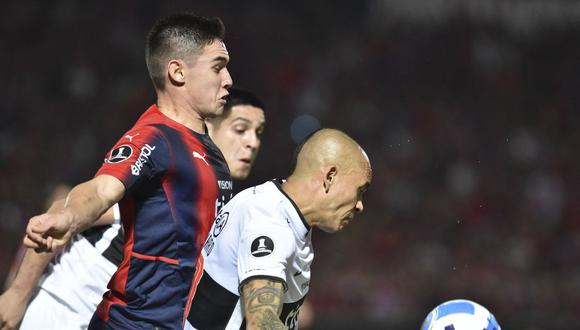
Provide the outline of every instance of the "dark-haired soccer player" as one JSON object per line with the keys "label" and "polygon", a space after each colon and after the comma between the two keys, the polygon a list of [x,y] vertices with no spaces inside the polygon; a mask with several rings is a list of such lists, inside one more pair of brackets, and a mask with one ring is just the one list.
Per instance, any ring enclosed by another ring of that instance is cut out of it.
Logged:
{"label": "dark-haired soccer player", "polygon": [[[123,235],[120,229],[118,212],[111,211],[99,221],[112,224],[93,228],[76,235],[69,246],[45,269],[51,255],[43,255],[40,261],[35,251],[30,250],[20,265],[18,276],[4,294],[0,296],[0,329],[5,330],[15,329],[24,314],[20,330],[45,329],[86,329],[91,318],[106,289],[107,284],[122,260]],[[265,125],[264,106],[257,96],[247,90],[236,88],[230,88],[223,114],[206,120],[210,136],[223,153],[230,170],[232,179],[240,181],[247,177],[261,145],[261,138]],[[224,201],[216,200],[216,210],[220,208]],[[27,308],[26,304],[32,295],[34,296]],[[44,271],[43,279],[38,282]],[[34,292],[38,284],[38,292]]]}
{"label": "dark-haired soccer player", "polygon": [[257,154],[260,144],[261,135],[264,128],[265,119],[263,111],[264,106],[260,99],[252,93],[242,89],[232,88],[228,97],[228,103],[224,109],[223,115],[207,120],[209,132],[212,139],[219,147],[226,159],[233,179],[239,180],[243,180],[247,178]]}
{"label": "dark-haired soccer player", "polygon": [[199,249],[215,216],[216,199],[226,198],[232,194],[229,171],[222,154],[206,133],[204,119],[221,115],[232,80],[226,67],[229,61],[229,55],[223,42],[225,26],[218,18],[205,18],[187,14],[177,14],[161,20],[155,24],[148,36],[146,51],[147,66],[157,94],[157,104],[150,107],[130,130],[126,132],[108,154],[105,162],[94,178],[73,188],[64,208],[34,217],[29,221],[25,243],[30,247],[52,250],[64,245],[76,234],[90,227],[105,211],[118,201],[124,230],[123,260],[109,283],[109,288],[91,321],[88,329],[152,329],[156,328],[175,329],[182,327],[190,305],[189,295]]}

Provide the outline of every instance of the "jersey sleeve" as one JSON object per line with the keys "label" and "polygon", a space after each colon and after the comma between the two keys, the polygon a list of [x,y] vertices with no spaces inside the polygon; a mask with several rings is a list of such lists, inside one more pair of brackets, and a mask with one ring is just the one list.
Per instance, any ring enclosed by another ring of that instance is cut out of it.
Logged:
{"label": "jersey sleeve", "polygon": [[157,175],[166,171],[169,165],[169,152],[168,147],[163,135],[157,128],[150,126],[142,126],[130,130],[120,139],[107,154],[101,167],[97,172],[95,176],[106,174],[114,177],[120,180],[124,185],[127,191],[130,192],[144,182],[152,180]]}
{"label": "jersey sleeve", "polygon": [[[238,275],[240,287],[251,279],[258,278],[269,278],[282,281],[286,287],[286,271],[290,258],[295,252],[295,243],[294,236],[284,219],[264,219],[255,218],[247,222],[245,227],[242,233],[238,251]],[[276,224],[279,220],[280,224]]]}

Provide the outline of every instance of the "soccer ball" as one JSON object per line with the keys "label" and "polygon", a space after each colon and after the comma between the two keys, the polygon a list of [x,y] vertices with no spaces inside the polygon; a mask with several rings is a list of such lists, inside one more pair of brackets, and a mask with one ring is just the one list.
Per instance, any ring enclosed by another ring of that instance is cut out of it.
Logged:
{"label": "soccer ball", "polygon": [[441,304],[431,311],[426,318],[420,330],[501,330],[501,328],[492,314],[484,307],[472,301],[468,300],[459,299],[445,302]]}

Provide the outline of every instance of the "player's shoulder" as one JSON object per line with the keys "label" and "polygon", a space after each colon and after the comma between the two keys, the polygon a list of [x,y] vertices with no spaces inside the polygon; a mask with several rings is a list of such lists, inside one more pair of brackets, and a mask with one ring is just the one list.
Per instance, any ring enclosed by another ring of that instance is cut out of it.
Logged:
{"label": "player's shoulder", "polygon": [[285,217],[283,207],[284,196],[278,189],[274,181],[268,181],[262,184],[245,189],[239,193],[232,199],[230,208],[235,212],[246,215],[249,222],[258,221],[263,224],[266,223],[287,227],[286,221],[282,221]]}
{"label": "player's shoulder", "polygon": [[174,129],[168,125],[170,123],[166,117],[162,115],[158,108],[154,105],[147,110],[143,113],[133,126],[127,133],[135,133],[142,132],[148,134],[161,134],[163,130]]}
{"label": "player's shoulder", "polygon": [[139,126],[141,125],[136,125],[124,133],[120,138],[117,143],[116,149],[117,148],[122,145],[129,146],[134,149],[139,150],[144,148],[154,150],[160,146],[163,147],[166,143],[165,139],[162,133],[159,129],[153,126],[147,125]]}
{"label": "player's shoulder", "polygon": [[125,134],[138,134],[136,133],[143,135],[152,135],[161,134],[162,132],[162,128],[160,125],[154,124],[144,124],[136,123],[135,125],[128,130]]}
{"label": "player's shoulder", "polygon": [[271,209],[272,204],[276,203],[280,198],[275,185],[272,181],[268,181],[261,184],[247,188],[238,193],[234,198],[246,205],[253,208],[260,208],[265,207]]}
{"label": "player's shoulder", "polygon": [[155,141],[158,143],[167,143],[167,135],[175,129],[167,125],[169,124],[168,120],[159,110],[154,104],[146,111],[145,111],[130,129],[126,131],[122,139],[127,139],[129,143],[134,143],[138,145],[145,142]]}

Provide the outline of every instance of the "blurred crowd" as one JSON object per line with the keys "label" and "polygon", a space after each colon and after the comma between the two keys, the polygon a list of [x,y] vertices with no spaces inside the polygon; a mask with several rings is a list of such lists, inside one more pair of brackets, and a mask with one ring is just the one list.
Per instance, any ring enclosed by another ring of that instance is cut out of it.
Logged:
{"label": "blurred crowd", "polygon": [[335,235],[315,232],[316,255],[310,297],[315,313],[314,328],[372,328],[417,329],[425,315],[436,305],[452,298],[472,298],[490,309],[506,329],[568,329],[580,327],[580,155],[580,95],[580,25],[546,26],[524,35],[501,25],[473,20],[458,13],[437,24],[407,23],[392,19],[386,11],[377,14],[376,1],[303,2],[270,3],[266,0],[249,3],[206,2],[102,1],[89,3],[61,0],[48,2],[8,1],[0,14],[2,120],[0,124],[0,281],[6,277],[29,217],[43,211],[46,196],[57,183],[74,184],[91,178],[111,145],[155,99],[144,61],[144,38],[149,27],[159,17],[181,10],[222,17],[227,27],[226,42],[232,58],[229,67],[236,85],[251,89],[265,100],[267,125],[261,152],[247,186],[288,174],[293,151],[300,138],[316,127],[337,127],[347,132],[364,146],[373,164],[374,180],[366,195],[365,212],[344,231]]}

